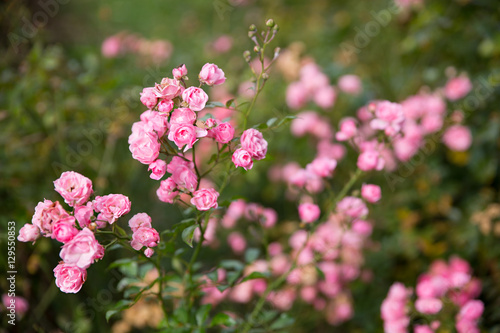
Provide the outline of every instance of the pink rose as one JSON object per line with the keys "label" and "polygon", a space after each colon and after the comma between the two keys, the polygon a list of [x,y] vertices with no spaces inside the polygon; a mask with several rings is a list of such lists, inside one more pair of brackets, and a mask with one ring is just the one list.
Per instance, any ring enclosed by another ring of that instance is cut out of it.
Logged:
{"label": "pink rose", "polygon": [[57,240],[62,243],[66,243],[72,240],[80,231],[75,227],[75,219],[72,215],[68,217],[59,221],[53,225],[53,229],[52,238]]}
{"label": "pink rose", "polygon": [[315,174],[320,177],[331,177],[337,165],[337,161],[335,159],[326,157],[321,157],[315,159],[309,164],[306,166],[306,170]]}
{"label": "pink rose", "polygon": [[212,131],[213,134],[216,141],[224,144],[229,142],[233,139],[235,130],[231,124],[226,122],[227,123],[222,123],[218,125]]}
{"label": "pink rose", "polygon": [[154,255],[154,250],[150,248],[147,248],[146,250],[145,248],[144,255],[148,258],[152,257],[153,253]]}
{"label": "pink rose", "polygon": [[81,228],[88,227],[91,222],[91,217],[93,216],[94,210],[93,212],[92,202],[88,202],[85,206],[79,206],[75,207],[74,215],[79,224]]}
{"label": "pink rose", "polygon": [[204,108],[208,100],[208,95],[200,88],[194,87],[190,87],[183,91],[182,95],[182,99],[186,102],[187,102],[191,110],[196,111],[200,111]]}
{"label": "pink rose", "polygon": [[44,202],[39,202],[35,208],[35,212],[32,219],[32,224],[38,227],[42,235],[46,237],[50,237],[52,233],[52,226],[57,222],[69,216],[69,215],[62,207],[59,202],[53,202],[49,200],[44,200]]}
{"label": "pink rose", "polygon": [[142,113],[140,117],[141,121],[153,128],[153,130],[157,132],[158,137],[162,137],[165,133],[168,127],[167,117],[163,115],[158,112],[150,110],[147,110]]}
{"label": "pink rose", "polygon": [[170,100],[178,96],[182,93],[182,88],[181,84],[178,80],[174,79],[167,78],[163,78],[161,82],[161,84],[155,84],[154,90],[153,91],[156,96],[156,97]]}
{"label": "pink rose", "polygon": [[262,133],[255,129],[250,128],[244,131],[241,137],[241,141],[242,149],[246,150],[251,156],[257,160],[260,160],[266,157],[268,143],[263,137]]}
{"label": "pink rose", "polygon": [[144,213],[139,213],[135,215],[129,220],[129,226],[131,229],[134,234],[139,228],[145,227],[150,228],[151,228],[151,218],[148,214]]}
{"label": "pink rose", "polygon": [[189,168],[194,170],[194,163],[191,161],[190,161],[178,156],[173,156],[171,161],[167,166],[167,172],[173,174],[175,170],[178,167],[182,166],[186,166]]}
{"label": "pink rose", "polygon": [[195,205],[198,210],[203,211],[209,210],[211,208],[217,208],[218,206],[217,200],[219,195],[219,193],[212,188],[207,189],[201,189],[193,193],[193,197],[190,202]]}
{"label": "pink rose", "polygon": [[442,139],[445,144],[450,150],[457,151],[463,151],[467,150],[470,146],[472,142],[472,136],[470,131],[467,127],[459,125],[453,125],[446,130],[444,134]]}
{"label": "pink rose", "polygon": [[154,91],[154,88],[150,87],[148,87],[143,89],[143,90],[140,94],[140,101],[149,109],[153,109],[155,106],[157,102],[157,97]]}
{"label": "pink rose", "polygon": [[179,188],[184,189],[190,192],[192,192],[197,188],[198,182],[197,176],[194,170],[185,165],[181,165],[175,169],[172,175],[172,179]]}
{"label": "pink rose", "polygon": [[179,149],[185,146],[184,152],[191,148],[192,148],[193,144],[197,141],[197,134],[196,127],[192,125],[188,124],[182,124],[178,125],[172,125],[168,135],[168,139],[176,144]]}
{"label": "pink rose", "polygon": [[454,101],[466,96],[472,89],[472,84],[467,76],[463,75],[464,76],[457,77],[449,80],[446,85],[444,89],[445,89],[445,95],[450,101]]}
{"label": "pink rose", "polygon": [[100,217],[104,219],[111,224],[115,222],[118,218],[130,212],[131,207],[131,203],[129,199],[125,196],[121,194],[110,194],[105,196],[97,196],[93,202],[93,206],[95,211],[100,213]]}
{"label": "pink rose", "polygon": [[360,218],[368,214],[368,209],[363,201],[359,198],[348,196],[339,201],[337,205],[337,212],[349,216],[353,218]]}
{"label": "pink rose", "polygon": [[363,152],[358,156],[357,165],[358,168],[364,171],[368,171],[376,169],[377,170],[381,170],[384,166],[385,164],[384,160],[377,151],[372,150],[368,150]]}
{"label": "pink rose", "polygon": [[377,117],[370,122],[370,126],[374,129],[385,130],[385,134],[388,136],[393,136],[400,132],[405,118],[402,106],[397,103],[392,103],[388,101],[383,101],[376,104],[375,109],[375,116]]}
{"label": "pink rose", "polygon": [[157,246],[160,239],[159,234],[154,228],[148,227],[141,227],[136,229],[132,236],[131,245],[135,250],[140,250],[144,246],[149,248]]}
{"label": "pink rose", "polygon": [[332,86],[324,86],[314,91],[313,99],[315,103],[323,109],[329,109],[333,107],[335,103],[336,97],[336,92],[334,87]]}
{"label": "pink rose", "polygon": [[172,100],[164,99],[160,101],[160,102],[158,105],[158,112],[163,115],[168,115],[168,113],[172,110],[174,106],[174,101]]}
{"label": "pink rose", "polygon": [[367,201],[371,203],[375,203],[381,199],[381,189],[379,186],[371,184],[363,184],[362,186],[361,193],[362,197]]}
{"label": "pink rose", "polygon": [[242,254],[246,248],[247,244],[245,238],[238,232],[233,232],[228,235],[227,242],[235,254]]}
{"label": "pink rose", "polygon": [[78,173],[71,171],[61,173],[61,177],[54,182],[55,190],[62,196],[67,204],[72,207],[78,205],[82,205],[87,202],[93,192],[91,180]]}
{"label": "pink rose", "polygon": [[434,329],[433,331],[428,325],[415,325],[413,333],[434,333]]}
{"label": "pink rose", "polygon": [[173,203],[174,198],[179,194],[179,192],[175,190],[177,189],[176,184],[173,179],[170,177],[165,180],[161,181],[160,186],[157,190],[156,193],[160,201],[168,203]]}
{"label": "pink rose", "polygon": [[357,129],[355,120],[352,118],[345,118],[340,121],[340,131],[336,133],[336,137],[337,141],[346,141],[354,137],[357,133]]}
{"label": "pink rose", "polygon": [[102,258],[105,249],[99,244],[95,238],[94,233],[87,228],[84,228],[70,241],[64,244],[60,252],[60,256],[67,265],[75,265],[83,269],[88,268],[94,261],[94,260]]}
{"label": "pink rose", "polygon": [[299,109],[305,105],[307,101],[308,94],[306,89],[304,85],[300,82],[293,82],[287,87],[286,94],[286,102],[289,108],[296,110]]}
{"label": "pink rose", "polygon": [[202,68],[199,74],[199,78],[200,82],[206,84],[210,86],[215,85],[219,85],[224,83],[226,79],[224,73],[217,65],[213,64],[207,63]]}
{"label": "pink rose", "polygon": [[148,168],[148,171],[152,171],[150,178],[155,180],[159,180],[160,179],[165,175],[166,171],[167,165],[165,161],[160,159],[157,159],[157,160],[150,164]]}
{"label": "pink rose", "polygon": [[129,137],[129,149],[131,152],[133,158],[144,164],[149,164],[153,162],[158,158],[161,146],[158,140],[157,134],[153,132],[146,131],[142,124],[139,126],[135,126],[135,132],[134,129],[134,125],[132,128],[132,133]]}
{"label": "pink rose", "polygon": [[27,223],[19,230],[19,234],[17,238],[19,241],[24,242],[35,242],[40,236],[40,229],[35,225]]}
{"label": "pink rose", "polygon": [[172,70],[173,77],[178,80],[180,80],[187,75],[188,72],[186,67],[185,64],[183,64],[177,67]]}
{"label": "pink rose", "polygon": [[172,125],[177,124],[175,125],[186,124],[193,125],[196,120],[197,117],[195,112],[188,108],[180,108],[176,109],[172,112],[170,120],[170,124]]}
{"label": "pink rose", "polygon": [[439,312],[442,308],[443,305],[441,300],[440,300],[436,298],[430,298],[424,299],[420,298],[416,300],[415,305],[416,310],[420,312],[420,313],[429,314],[435,314]]}
{"label": "pink rose", "polygon": [[478,300],[469,300],[466,304],[465,303],[456,317],[460,320],[464,320],[473,321],[478,320],[481,316],[484,310],[484,305],[482,301]]}
{"label": "pink rose", "polygon": [[305,223],[311,223],[315,221],[319,218],[321,212],[319,207],[317,205],[310,203],[304,203],[299,205],[298,210],[301,221]]}
{"label": "pink rose", "polygon": [[246,150],[240,148],[236,150],[235,151],[232,156],[232,161],[235,165],[237,167],[242,167],[246,170],[250,170],[253,166],[253,162],[252,157]]}
{"label": "pink rose", "polygon": [[69,293],[77,293],[81,288],[86,279],[87,275],[86,270],[74,265],[70,265],[65,263],[61,263],[53,269],[56,280],[55,282],[62,292]]}
{"label": "pink rose", "polygon": [[360,78],[356,75],[344,75],[339,78],[338,82],[338,86],[340,90],[348,94],[354,95],[358,95],[362,91],[362,87]]}
{"label": "pink rose", "polygon": [[103,41],[101,48],[101,52],[104,57],[108,58],[112,58],[116,57],[120,54],[121,50],[121,41],[119,37],[117,36],[110,36]]}
{"label": "pink rose", "polygon": [[277,212],[274,209],[270,208],[264,208],[262,212],[261,216],[259,219],[264,228],[269,228],[273,227],[276,223],[278,218]]}

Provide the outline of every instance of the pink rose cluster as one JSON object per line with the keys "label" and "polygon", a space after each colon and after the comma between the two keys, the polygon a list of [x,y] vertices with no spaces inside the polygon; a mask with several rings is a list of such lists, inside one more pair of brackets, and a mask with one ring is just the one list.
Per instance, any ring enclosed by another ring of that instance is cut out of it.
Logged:
{"label": "pink rose cluster", "polygon": [[[202,88],[192,86],[187,88],[186,84],[188,71],[184,64],[172,70],[172,78],[164,78],[153,87],[146,87],[141,94],[140,100],[149,109],[141,114],[139,122],[134,123],[128,141],[132,157],[142,163],[148,165],[148,170],[151,171],[150,177],[155,180],[161,180],[167,171],[172,173],[167,166],[168,160],[159,156],[162,152],[167,156],[180,157],[187,160],[183,153],[192,148],[195,143],[201,138],[211,138],[221,144],[226,144],[233,140],[234,134],[234,127],[228,122],[224,122],[211,118],[200,118],[199,114],[205,107],[209,97]],[[223,84],[226,80],[224,72],[217,65],[208,63],[203,66],[199,74],[199,83],[211,86]],[[175,192],[173,179],[162,182],[163,201],[171,202]],[[178,148],[181,152],[177,151],[174,147]],[[175,169],[171,164],[170,169]],[[192,188],[186,188],[192,192]]]}
{"label": "pink rose cluster", "polygon": [[152,228],[151,222],[151,218],[148,214],[144,213],[138,213],[132,217],[129,221],[129,226],[133,232],[132,237],[131,243],[131,247],[138,251],[142,250],[143,247],[145,247],[144,253],[146,257],[150,257],[154,254],[154,250],[152,248],[157,246],[160,240],[160,236],[156,229]]}
{"label": "pink rose cluster", "polygon": [[251,169],[253,166],[253,160],[260,160],[264,159],[267,153],[268,143],[263,137],[262,133],[255,129],[251,128],[244,131],[240,139],[241,144],[241,148],[236,149],[232,156],[232,161],[236,167],[241,167],[247,170]]}
{"label": "pink rose cluster", "polygon": [[[293,121],[291,127],[292,134],[298,137],[309,134],[318,139],[322,146],[318,145],[318,150],[329,150],[339,144],[335,142],[346,142],[359,152],[357,164],[358,168],[364,171],[379,170],[385,169],[392,172],[397,166],[397,161],[407,162],[424,147],[426,136],[439,132],[443,127],[447,113],[445,97],[452,101],[465,97],[472,87],[470,81],[464,74],[449,81],[444,89],[438,89],[431,93],[425,88],[419,93],[409,97],[399,103],[381,100],[373,101],[357,110],[357,118],[347,117],[342,119],[337,133],[329,126],[329,120],[312,111],[302,111]],[[306,87],[315,85],[307,82],[306,78],[314,77],[316,82],[326,82],[327,78],[319,74],[314,64],[307,64],[302,69],[301,80],[293,83],[288,87],[287,100],[290,107],[296,109],[303,107],[307,101],[307,91]],[[445,131],[442,140],[449,149],[456,151],[465,151],[471,146],[472,138],[469,128],[459,124],[464,118],[460,117],[454,120],[454,124]],[[344,81],[356,86],[352,77],[342,77],[342,85],[348,86]]]}
{"label": "pink rose cluster", "polygon": [[[292,270],[288,277],[287,284],[280,289],[270,293],[267,299],[273,306],[283,311],[289,310],[298,299],[315,307],[317,311],[323,312],[328,322],[332,325],[337,325],[351,318],[353,314],[352,298],[347,288],[347,284],[359,278],[367,279],[370,275],[370,271],[362,271],[364,245],[372,230],[371,223],[360,219],[346,228],[342,218],[337,215],[332,215],[325,223],[321,224],[308,239],[306,230],[298,230],[292,234],[289,240],[290,251],[285,251],[282,244],[275,242],[268,245],[269,261],[257,260],[244,269],[244,277],[254,272],[260,272],[274,277],[278,277],[289,270],[292,261],[297,260],[298,268]],[[207,276],[201,279],[205,284],[202,302],[216,304],[226,299],[238,303],[249,303],[254,296],[261,296],[266,289],[268,283],[263,279],[255,279],[238,284],[234,287],[221,292],[210,281]],[[247,203],[242,200],[232,202],[222,220],[222,225],[226,227],[234,227],[236,221],[241,218],[248,218],[254,215],[260,215],[261,207],[255,204]],[[229,234],[228,241],[235,254],[241,254],[246,246],[246,241],[240,233],[234,231]],[[218,283],[224,282],[226,278],[225,270],[218,270]],[[316,266],[323,272],[324,277],[318,275]]]}
{"label": "pink rose cluster", "polygon": [[134,34],[130,34],[125,32],[121,32],[105,39],[102,44],[101,49],[102,55],[107,58],[114,58],[124,56],[127,54],[137,54],[143,61],[158,64],[165,62],[172,55],[173,47],[169,41],[163,40],[149,40]]}
{"label": "pink rose cluster", "polygon": [[120,217],[130,212],[131,204],[126,196],[119,194],[110,194],[102,197],[98,196],[91,202],[90,198],[93,193],[92,183],[89,179],[78,173],[71,171],[61,173],[61,177],[54,182],[55,190],[61,195],[67,204],[74,209],[71,213],[66,211],[58,201],[54,202],[46,199],[35,207],[35,212],[32,219],[32,224],[25,224],[19,231],[18,240],[24,242],[35,242],[40,236],[49,237],[63,243],[60,253],[62,261],[54,270],[57,285],[64,293],[75,293],[79,291],[86,279],[87,274],[86,269],[94,262],[104,257],[104,247],[96,240],[93,230],[105,227],[108,223],[112,224]]}
{"label": "pink rose cluster", "polygon": [[[418,278],[415,292],[417,297],[414,303],[416,315],[425,316],[429,321],[429,325],[416,325],[413,331],[422,333],[435,332],[441,325],[442,317],[437,316],[444,314],[457,313],[454,318],[446,318],[450,321],[454,321],[457,333],[470,333],[479,332],[478,323],[484,309],[484,304],[475,298],[479,296],[481,289],[481,285],[478,279],[472,277],[472,271],[469,263],[458,257],[452,257],[448,263],[442,260],[438,260],[433,263],[428,271]],[[391,332],[407,332],[410,322],[408,317],[410,297],[412,294],[411,289],[407,289],[400,283],[395,283],[381,306],[381,314],[385,327],[389,327]],[[402,290],[406,290],[404,299],[395,295],[402,295]]]}
{"label": "pink rose cluster", "polygon": [[288,106],[293,110],[297,110],[305,106],[311,100],[320,107],[325,110],[331,109],[335,103],[337,95],[336,91],[333,85],[331,85],[328,76],[322,72],[319,66],[313,62],[308,62],[300,70],[300,75],[299,80],[291,83],[288,87],[286,93],[286,101]]}

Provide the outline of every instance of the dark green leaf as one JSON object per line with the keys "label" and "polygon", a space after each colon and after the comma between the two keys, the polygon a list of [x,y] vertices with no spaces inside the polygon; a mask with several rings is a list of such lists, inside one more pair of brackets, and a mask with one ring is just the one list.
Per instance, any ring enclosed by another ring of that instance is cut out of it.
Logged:
{"label": "dark green leaf", "polygon": [[210,324],[210,327],[221,325],[229,327],[236,325],[236,321],[231,317],[225,313],[218,313],[218,314],[214,316]]}
{"label": "dark green leaf", "polygon": [[210,311],[212,307],[212,305],[210,304],[204,304],[206,305],[202,305],[196,313],[196,321],[198,326],[203,326],[205,322],[208,317]]}
{"label": "dark green leaf", "polygon": [[198,226],[199,225],[193,224],[195,225],[192,225],[183,230],[182,234],[182,238],[183,240],[188,246],[193,247],[192,243],[193,243],[194,232]]}

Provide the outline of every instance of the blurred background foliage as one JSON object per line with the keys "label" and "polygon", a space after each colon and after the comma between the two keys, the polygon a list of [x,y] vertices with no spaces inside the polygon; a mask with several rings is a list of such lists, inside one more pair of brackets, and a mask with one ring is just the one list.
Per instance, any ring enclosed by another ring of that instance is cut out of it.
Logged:
{"label": "blurred background foliage", "polygon": [[[373,270],[373,282],[353,284],[355,317],[337,328],[330,327],[310,308],[298,305],[290,311],[303,314],[290,332],[337,332],[380,332],[382,325],[379,314],[380,304],[392,282],[397,280],[412,285],[433,260],[456,254],[468,260],[483,284],[481,299],[487,305],[482,324],[485,332],[500,332],[500,237],[497,217],[471,218],[499,201],[500,115],[500,7],[497,0],[448,0],[426,1],[419,8],[391,13],[389,22],[368,38],[370,42],[356,46],[357,34],[364,31],[380,11],[394,8],[394,4],[386,1],[215,0],[126,2],[114,0],[64,1],[24,1],[1,2],[0,115],[0,196],[1,246],[5,249],[6,221],[16,221],[18,229],[30,220],[37,202],[44,199],[59,200],[52,183],[62,171],[75,170],[93,180],[96,194],[123,193],[131,198],[133,213],[147,211],[160,231],[180,220],[181,212],[178,208],[158,202],[155,193],[158,182],[149,179],[146,167],[132,160],[127,141],[131,125],[144,109],[139,100],[139,91],[168,75],[173,67],[185,62],[194,80],[197,70],[206,62],[216,63],[226,71],[228,91],[237,96],[239,83],[251,77],[242,55],[252,45],[246,37],[248,26],[253,23],[261,26],[270,16],[281,26],[275,45],[285,49],[290,46],[300,55],[314,58],[334,83],[341,74],[358,74],[363,79],[364,93],[356,98],[340,95],[332,112],[324,113],[335,124],[371,99],[402,100],[427,85],[432,89],[443,86],[447,79],[445,72],[451,66],[468,73],[475,87],[482,89],[473,91],[478,100],[475,105],[450,104],[448,110],[463,109],[474,136],[473,147],[466,153],[452,153],[438,143],[430,152],[401,166],[395,173],[400,179],[392,186],[387,174],[371,175],[363,180],[383,185],[384,199],[371,213],[375,221],[374,249],[367,254],[366,266]],[[29,300],[30,310],[13,330],[19,332],[110,332],[103,313],[122,295],[114,289],[122,274],[106,268],[112,261],[129,254],[113,251],[89,270],[87,282],[79,294],[62,294],[54,284],[52,270],[58,262],[59,245],[47,238],[34,245],[17,243],[17,294]],[[237,195],[276,209],[282,222],[296,219],[296,206],[284,199],[284,186],[271,185],[264,175],[272,164],[296,160],[303,166],[314,157],[308,138],[292,138],[287,126],[268,134],[270,155],[250,173],[236,177],[224,199]],[[134,54],[112,59],[101,56],[101,43],[109,36],[124,31],[146,38],[168,40],[173,46],[171,57],[160,64],[144,61]],[[285,101],[285,90],[290,79],[275,69],[252,117],[250,124],[289,114]],[[341,164],[336,175],[341,187],[356,161],[352,151]],[[233,41],[232,49],[224,53],[216,52],[211,45],[220,35],[229,35]],[[210,258],[227,256],[223,246],[202,256],[209,268]],[[346,52],[346,45],[355,45],[357,52]],[[2,278],[0,288],[6,291],[8,282]],[[0,255],[2,273],[6,264],[5,257]]]}

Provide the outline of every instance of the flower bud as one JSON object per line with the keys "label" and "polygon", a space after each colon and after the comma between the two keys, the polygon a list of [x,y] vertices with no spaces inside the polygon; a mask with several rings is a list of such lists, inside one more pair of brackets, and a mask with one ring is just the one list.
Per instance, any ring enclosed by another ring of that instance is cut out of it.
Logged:
{"label": "flower bud", "polygon": [[269,27],[273,27],[275,24],[273,19],[268,19],[266,22],[266,26]]}
{"label": "flower bud", "polygon": [[246,50],[245,52],[244,50],[243,56],[245,60],[245,61],[250,62],[251,58],[251,54],[250,51]]}
{"label": "flower bud", "polygon": [[260,53],[261,49],[259,46],[255,46],[254,48],[254,52],[259,53]]}
{"label": "flower bud", "polygon": [[263,73],[262,76],[263,79],[265,80],[269,79],[269,75],[267,73]]}
{"label": "flower bud", "polygon": [[251,26],[250,24],[249,31],[257,31],[257,29],[255,25],[253,23]]}

